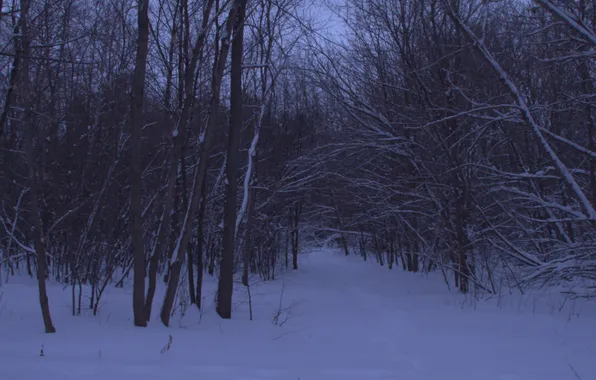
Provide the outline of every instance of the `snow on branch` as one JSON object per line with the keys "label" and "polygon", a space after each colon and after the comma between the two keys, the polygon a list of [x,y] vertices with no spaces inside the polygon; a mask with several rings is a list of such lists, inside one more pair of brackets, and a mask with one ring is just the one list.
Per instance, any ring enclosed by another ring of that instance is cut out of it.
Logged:
{"label": "snow on branch", "polygon": [[[531,127],[534,134],[560,173],[563,179],[568,185],[581,204],[590,219],[596,221],[596,210],[583,191],[567,167],[558,156],[543,134],[543,128],[539,126],[531,112],[529,107],[515,83],[511,79],[508,74],[501,66],[496,59],[488,49],[482,39],[476,36],[469,26],[465,23],[450,9],[449,15],[454,21],[468,36],[472,41],[477,49],[493,69],[499,76],[501,80],[508,88],[511,94],[514,98],[525,120]],[[551,3],[547,0],[543,0],[544,3]],[[593,42],[596,44],[596,37]]]}
{"label": "snow on branch", "polygon": [[575,19],[575,17],[565,10],[552,3],[552,0],[533,0],[542,7],[548,10],[557,18],[572,28],[576,31],[583,36],[594,45],[596,45],[596,34],[592,31],[580,20]]}

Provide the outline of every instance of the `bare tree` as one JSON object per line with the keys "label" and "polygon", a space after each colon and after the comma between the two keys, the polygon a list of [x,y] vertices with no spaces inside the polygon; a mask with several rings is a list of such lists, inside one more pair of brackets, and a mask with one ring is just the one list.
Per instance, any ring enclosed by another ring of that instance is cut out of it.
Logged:
{"label": "bare tree", "polygon": [[237,209],[236,211],[237,186],[240,136],[243,120],[242,66],[243,62],[244,28],[247,0],[236,0],[238,9],[233,32],[231,54],[231,86],[230,123],[226,164],[226,193],[224,209],[223,248],[220,269],[217,302],[217,311],[220,316],[225,319],[231,318],[234,266]]}
{"label": "bare tree", "polygon": [[145,263],[146,259],[142,225],[142,194],[141,171],[141,154],[143,118],[143,106],[148,47],[149,27],[148,9],[149,5],[148,0],[138,0],[138,34],[136,59],[132,85],[130,122],[131,134],[130,144],[131,168],[131,204],[130,209],[132,220],[132,244],[134,259],[134,276],[133,297],[134,325],[144,327],[148,324],[145,312]]}
{"label": "bare tree", "polygon": [[17,39],[17,52],[21,59],[18,71],[18,79],[19,95],[22,102],[20,121],[24,131],[23,140],[27,166],[30,203],[30,217],[33,228],[34,249],[37,256],[37,274],[39,293],[39,299],[46,333],[55,333],[56,331],[51,318],[46,286],[47,271],[46,266],[47,261],[44,242],[42,221],[40,217],[39,194],[39,181],[40,175],[37,165],[37,158],[35,142],[36,138],[34,121],[31,117],[32,110],[31,101],[30,74],[30,50],[29,12],[31,4],[29,0],[20,0],[20,16],[18,24],[18,31],[21,37]]}
{"label": "bare tree", "polygon": [[212,82],[212,91],[207,120],[200,147],[200,155],[193,174],[193,181],[190,192],[190,198],[174,247],[170,263],[172,267],[168,279],[168,286],[161,312],[161,320],[167,326],[169,321],[179,280],[183,257],[181,250],[186,248],[190,239],[192,221],[191,217],[197,214],[203,184],[206,179],[213,130],[217,121],[215,113],[219,109],[221,86],[230,46],[234,23],[239,4],[234,1],[229,10],[222,35],[220,49],[214,67]]}

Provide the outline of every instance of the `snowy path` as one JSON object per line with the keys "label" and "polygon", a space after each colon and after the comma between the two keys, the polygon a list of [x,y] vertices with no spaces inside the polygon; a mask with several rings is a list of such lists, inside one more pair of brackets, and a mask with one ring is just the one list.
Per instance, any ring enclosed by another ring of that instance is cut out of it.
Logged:
{"label": "snowy path", "polygon": [[[248,307],[244,288],[237,287],[233,321],[220,321],[213,311],[212,296],[215,288],[211,278],[205,287],[207,307],[202,319],[193,307],[182,320],[177,316],[171,329],[166,329],[155,322],[147,330],[130,327],[130,291],[111,289],[99,316],[69,317],[70,291],[51,285],[50,300],[58,333],[52,336],[42,335],[35,287],[32,282],[6,284],[0,311],[0,379],[39,379],[134,380],[138,379],[257,380],[381,380],[577,380],[570,365],[585,379],[596,379],[596,334],[593,328],[594,315],[586,311],[579,318],[563,313],[551,313],[533,305],[497,308],[489,304],[465,305],[462,296],[447,292],[441,278],[412,275],[366,263],[328,250],[318,250],[301,258],[301,269],[279,281],[254,285],[252,289],[255,321],[248,321]],[[280,301],[282,283],[284,287],[282,306],[290,308],[279,319],[289,318],[283,326],[275,326],[271,321]],[[168,340],[169,333],[173,338],[172,348],[164,354],[159,353]],[[38,356],[43,342],[45,357]]]}

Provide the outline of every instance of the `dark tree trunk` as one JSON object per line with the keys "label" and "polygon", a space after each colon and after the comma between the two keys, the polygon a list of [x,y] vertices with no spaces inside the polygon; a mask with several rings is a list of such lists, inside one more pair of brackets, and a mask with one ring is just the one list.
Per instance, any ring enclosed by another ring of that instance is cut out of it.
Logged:
{"label": "dark tree trunk", "polygon": [[132,219],[132,240],[134,263],[133,300],[134,322],[135,326],[145,327],[148,323],[145,311],[145,291],[146,259],[142,226],[142,199],[141,156],[143,118],[143,109],[145,82],[148,48],[149,21],[148,16],[148,0],[138,0],[138,37],[135,68],[134,72],[131,95],[131,114],[130,118],[131,138],[130,148],[131,202],[130,211]]}
{"label": "dark tree trunk", "polygon": [[359,237],[358,242],[360,253],[364,261],[368,260],[367,259],[366,246],[366,239],[363,232],[362,231]]}
{"label": "dark tree trunk", "polygon": [[234,32],[231,53],[230,124],[227,153],[226,170],[226,178],[227,182],[224,209],[223,247],[222,252],[216,309],[221,318],[227,319],[231,318],[233,283],[235,241],[237,212],[236,207],[240,135],[243,122],[242,113],[242,86],[243,36],[246,0],[235,0],[238,8]]}
{"label": "dark tree trunk", "polygon": [[29,277],[33,277],[31,262],[31,258],[30,255],[26,255],[26,266],[27,272],[29,276]]}
{"label": "dark tree trunk", "polygon": [[293,208],[293,212],[291,222],[292,222],[291,226],[292,230],[291,238],[292,252],[292,257],[293,269],[296,270],[298,269],[298,264],[299,242],[299,224],[302,206],[301,202],[296,202]]}
{"label": "dark tree trunk", "polygon": [[292,239],[293,235],[292,211],[292,210],[291,206],[288,210],[288,225],[285,238],[285,265],[286,271],[289,267],[289,261],[290,243]]}
{"label": "dark tree trunk", "polygon": [[200,310],[202,306],[201,302],[202,300],[202,286],[204,267],[203,261],[202,244],[200,237],[197,242],[197,251],[198,249],[197,258],[197,277],[195,297],[195,303]]}
{"label": "dark tree trunk", "polygon": [[[199,309],[201,309],[202,293],[202,284],[204,272],[204,221],[206,201],[206,197],[202,196],[201,203],[198,216],[197,251],[197,270],[196,297],[196,304]],[[204,184],[202,192],[204,194],[206,194],[206,184]]]}
{"label": "dark tree trunk", "polygon": [[243,269],[242,282],[244,286],[249,286],[249,270],[251,258],[252,246],[252,230],[254,214],[255,198],[255,191],[252,187],[249,191],[248,207],[247,214],[247,218],[246,225],[243,258]]}
{"label": "dark tree trunk", "polygon": [[[157,275],[159,263],[159,252],[154,249],[150,258],[148,277],[149,280],[148,283],[147,293],[144,305],[145,315],[147,321],[150,321],[152,309],[153,300],[155,293],[157,281]],[[163,224],[164,215],[162,213],[162,217],[159,228],[157,239],[159,242],[161,230],[167,228]]]}
{"label": "dark tree trunk", "polygon": [[194,262],[192,242],[189,242],[187,249],[188,282],[189,290],[189,296],[191,304],[196,304],[195,284],[194,279]]}
{"label": "dark tree trunk", "polygon": [[[195,287],[194,282],[194,263],[193,252],[191,240],[190,238],[186,250],[187,253],[188,279],[190,302],[194,304],[196,303]],[[182,189],[184,209],[188,208],[187,180],[186,175],[186,163],[184,154],[184,150],[180,157],[181,172],[182,180]]]}

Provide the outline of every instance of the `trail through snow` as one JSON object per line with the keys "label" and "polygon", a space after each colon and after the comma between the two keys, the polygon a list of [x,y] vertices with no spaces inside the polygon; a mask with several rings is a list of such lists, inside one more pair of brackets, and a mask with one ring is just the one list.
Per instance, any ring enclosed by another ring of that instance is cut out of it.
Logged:
{"label": "trail through snow", "polygon": [[[214,312],[215,279],[207,277],[205,288],[205,309],[202,315],[191,306],[184,317],[174,316],[172,328],[164,328],[155,319],[147,329],[132,327],[131,290],[110,288],[106,295],[99,316],[93,318],[88,311],[77,317],[70,316],[70,290],[55,284],[50,285],[50,301],[58,334],[43,335],[35,283],[30,279],[12,278],[1,288],[4,294],[0,308],[0,379],[39,380],[84,379],[88,380],[185,379],[210,380],[379,380],[577,380],[574,370],[584,379],[596,379],[596,333],[593,327],[594,305],[589,302],[565,304],[562,312],[558,310],[562,304],[560,298],[524,298],[512,296],[500,299],[498,308],[494,302],[477,302],[448,291],[439,276],[413,275],[341,255],[338,251],[325,249],[302,255],[300,270],[268,283],[257,282],[251,287],[255,320],[249,322],[246,290],[239,284],[235,288],[233,320],[221,321]],[[160,354],[171,333],[173,340],[171,349]],[[162,297],[162,292],[157,297],[153,315],[157,317]],[[276,325],[272,322],[281,300],[282,309]],[[45,356],[40,357],[42,343]]]}

